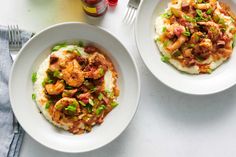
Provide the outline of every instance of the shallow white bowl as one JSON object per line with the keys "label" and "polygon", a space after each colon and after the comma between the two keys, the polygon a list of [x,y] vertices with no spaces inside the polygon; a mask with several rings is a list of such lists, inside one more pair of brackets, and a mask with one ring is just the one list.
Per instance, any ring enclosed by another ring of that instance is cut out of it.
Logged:
{"label": "shallow white bowl", "polygon": [[[161,61],[161,55],[154,41],[155,33],[154,25],[156,17],[162,14],[167,7],[170,0],[144,0],[140,6],[135,25],[135,32],[137,45],[141,56],[144,61],[146,65],[153,74],[157,78],[163,83],[168,86],[178,91],[189,94],[200,95],[204,95],[216,93],[227,89],[231,87],[236,84],[236,75],[235,71],[236,63],[236,52],[235,48],[233,54],[227,62],[222,65],[211,74],[201,75],[190,75],[182,73],[177,70],[172,66]],[[236,2],[232,0],[224,0],[224,2],[230,5],[232,10],[236,10]]]}
{"label": "shallow white bowl", "polygon": [[[15,115],[17,119],[27,133],[38,142],[52,149],[64,152],[74,153],[90,151],[106,145],[120,135],[128,125],[135,114],[138,104],[140,93],[140,80],[136,65],[132,56],[128,52],[127,50],[116,38],[106,31],[97,27],[80,23],[64,23],[47,28],[35,36],[29,41],[25,45],[21,50],[13,66],[11,74],[9,88],[11,104]],[[40,64],[50,53],[50,49],[53,45],[65,41],[69,42],[80,41],[88,42],[95,44],[105,51],[105,54],[112,60],[119,75],[118,83],[120,90],[120,95],[118,99],[119,104],[105,119],[103,124],[92,129],[92,132],[81,135],[74,135],[57,128],[47,121],[40,113],[36,105],[32,100],[31,95],[33,92],[33,85],[31,81],[31,73],[37,71]]]}

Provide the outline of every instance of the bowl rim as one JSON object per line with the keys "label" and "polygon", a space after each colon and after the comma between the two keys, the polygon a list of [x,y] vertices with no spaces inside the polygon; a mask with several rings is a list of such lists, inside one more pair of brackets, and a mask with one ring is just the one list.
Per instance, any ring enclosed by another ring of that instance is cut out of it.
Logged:
{"label": "bowl rim", "polygon": [[[236,80],[234,84],[229,85],[226,87],[212,91],[206,92],[199,92],[193,91],[195,92],[189,92],[176,88],[173,87],[163,80],[158,77],[155,72],[153,68],[152,69],[149,63],[148,63],[143,55],[140,50],[142,49],[140,45],[141,45],[139,40],[138,33],[138,24],[140,20],[141,19],[137,17],[140,17],[142,6],[144,5],[145,1],[142,1],[140,4],[140,6],[137,13],[134,25],[135,41],[140,55],[142,59],[145,64],[144,64],[154,77],[158,80],[164,85],[175,91],[179,92],[183,94],[199,96],[204,96],[211,95],[223,92],[231,88],[236,85]],[[159,1],[158,0],[157,5],[161,2]]]}
{"label": "bowl rim", "polygon": [[[59,152],[70,153],[83,153],[96,150],[102,147],[107,145],[113,141],[121,135],[127,128],[134,118],[135,115],[138,109],[139,103],[140,103],[141,87],[140,75],[137,64],[134,57],[133,56],[119,39],[109,31],[106,29],[99,26],[89,24],[82,22],[64,22],[56,24],[55,24],[45,28],[40,31],[27,41],[22,47],[18,53],[15,60],[12,65],[9,77],[9,82],[8,86],[9,90],[9,96],[12,110],[15,116],[15,114],[16,110],[13,106],[12,103],[13,98],[14,100],[14,96],[12,94],[12,90],[13,90],[12,86],[12,82],[13,78],[12,78],[15,67],[18,59],[24,51],[23,51],[27,45],[31,43],[32,39],[33,40],[46,31],[52,29],[59,27],[62,27],[68,25],[81,25],[102,31],[104,33],[106,33],[113,38],[121,45],[122,45],[126,52],[130,58],[134,67],[134,69],[136,76],[137,82],[137,86],[138,90],[136,92],[137,95],[136,100],[135,107],[133,111],[130,116],[130,120],[124,125],[124,129],[123,129],[115,136],[111,138],[105,142],[91,149],[86,149],[78,151],[76,150],[72,151],[68,151],[64,149],[61,149],[53,147],[52,146],[42,142],[37,138],[32,135],[31,133],[24,129],[24,127],[21,123],[21,121],[18,121],[19,123],[28,135],[36,141],[42,145],[48,148]],[[18,120],[17,116],[14,117]]]}

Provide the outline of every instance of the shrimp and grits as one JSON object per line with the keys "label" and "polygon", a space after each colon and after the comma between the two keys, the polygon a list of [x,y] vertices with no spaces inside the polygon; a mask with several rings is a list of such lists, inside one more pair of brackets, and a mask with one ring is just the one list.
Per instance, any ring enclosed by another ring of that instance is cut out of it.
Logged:
{"label": "shrimp and grits", "polygon": [[89,45],[85,46],[81,43],[77,45],[69,45],[64,43],[55,45],[52,49],[52,52],[40,65],[37,73],[33,73],[32,78],[34,85],[34,93],[32,96],[41,112],[45,117],[49,121],[55,125],[68,131],[74,134],[80,134],[91,131],[93,126],[102,123],[106,115],[119,104],[115,101],[119,94],[119,90],[116,83],[118,76],[116,71],[112,63],[97,47]]}
{"label": "shrimp and grits", "polygon": [[162,55],[162,61],[170,63],[178,70],[191,74],[195,74],[210,73],[230,58],[233,51],[235,34],[236,34],[236,17],[227,5],[216,0],[171,0],[164,14],[156,18],[155,29],[156,34],[155,41]]}

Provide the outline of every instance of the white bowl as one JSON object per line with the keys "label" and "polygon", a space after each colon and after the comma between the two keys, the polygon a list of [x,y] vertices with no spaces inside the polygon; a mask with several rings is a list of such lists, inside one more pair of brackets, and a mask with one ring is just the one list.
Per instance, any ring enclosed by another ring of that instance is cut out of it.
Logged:
{"label": "white bowl", "polygon": [[[178,91],[189,94],[200,95],[204,95],[216,93],[227,89],[231,87],[236,84],[236,75],[235,71],[236,63],[236,55],[235,48],[231,58],[227,62],[222,65],[211,74],[199,75],[191,75],[182,73],[177,70],[172,66],[161,61],[161,55],[154,41],[155,33],[154,25],[156,17],[163,13],[168,4],[171,0],[144,0],[140,6],[135,25],[135,32],[137,45],[141,56],[146,65],[156,78],[166,85]],[[232,10],[236,10],[236,2],[232,0],[224,0],[224,2],[230,5]]]}
{"label": "white bowl", "polygon": [[[127,50],[116,38],[106,31],[100,28],[86,24],[78,23],[63,23],[47,28],[28,41],[21,50],[13,66],[11,74],[9,88],[11,104],[15,115],[17,119],[26,132],[33,138],[40,143],[52,149],[64,152],[74,153],[90,151],[106,145],[120,135],[125,129],[133,118],[137,108],[140,94],[140,80],[137,67],[132,56],[128,52]],[[104,123],[96,127],[89,133],[81,135],[74,135],[57,128],[47,121],[39,111],[32,99],[31,95],[33,92],[33,85],[31,81],[31,73],[37,71],[40,64],[50,53],[50,49],[53,45],[65,41],[70,42],[80,41],[91,42],[97,45],[104,50],[106,55],[110,57],[114,64],[119,76],[118,83],[120,90],[120,95],[118,99],[119,105],[105,118]]]}

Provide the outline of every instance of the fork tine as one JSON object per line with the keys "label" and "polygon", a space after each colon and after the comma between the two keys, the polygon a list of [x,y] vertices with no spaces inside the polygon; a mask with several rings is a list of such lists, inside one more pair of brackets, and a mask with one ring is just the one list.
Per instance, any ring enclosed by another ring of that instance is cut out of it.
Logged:
{"label": "fork tine", "polygon": [[123,20],[124,23],[126,23],[130,15],[131,9],[132,8],[128,7],[126,14]]}
{"label": "fork tine", "polygon": [[16,25],[16,29],[17,37],[17,46],[20,47],[21,45],[21,35],[18,25]]}
{"label": "fork tine", "polygon": [[130,17],[128,21],[128,24],[131,24],[133,21],[134,16],[136,11],[136,9],[132,7],[131,14],[130,12]]}

